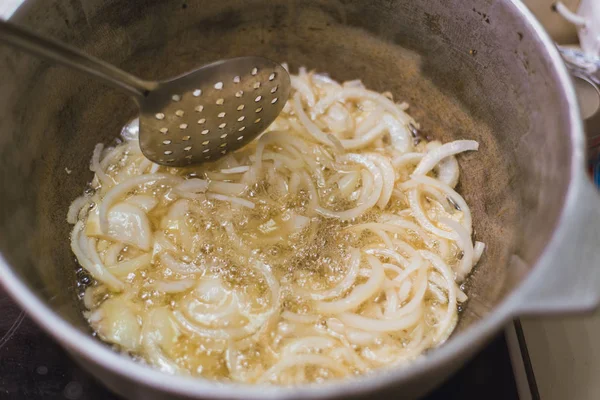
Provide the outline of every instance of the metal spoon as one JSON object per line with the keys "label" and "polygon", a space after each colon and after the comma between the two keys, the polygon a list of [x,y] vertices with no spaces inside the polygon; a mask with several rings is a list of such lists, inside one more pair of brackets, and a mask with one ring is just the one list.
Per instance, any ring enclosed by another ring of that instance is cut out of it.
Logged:
{"label": "metal spoon", "polygon": [[38,56],[90,74],[117,88],[122,89],[134,97],[140,109],[140,147],[144,155],[153,162],[169,166],[182,166],[216,160],[224,155],[245,145],[266,129],[280,113],[289,95],[290,89],[290,78],[286,70],[279,64],[261,57],[243,57],[218,61],[172,79],[156,82],[143,80],[57,41],[41,37],[30,31],[0,20],[0,41],[14,46]]}

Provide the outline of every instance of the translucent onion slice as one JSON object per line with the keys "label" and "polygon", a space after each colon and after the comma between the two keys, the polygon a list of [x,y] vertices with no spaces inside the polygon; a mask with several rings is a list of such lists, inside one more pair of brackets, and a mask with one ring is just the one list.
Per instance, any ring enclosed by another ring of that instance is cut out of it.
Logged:
{"label": "translucent onion slice", "polygon": [[172,374],[178,374],[187,375],[190,373],[185,369],[181,368],[171,357],[164,353],[174,345],[181,334],[173,318],[172,312],[166,307],[159,307],[149,311],[145,317],[142,329],[142,344],[145,350],[145,353],[151,364],[157,366],[161,371]]}
{"label": "translucent onion slice", "polygon": [[444,316],[438,323],[437,327],[437,332],[435,336],[435,343],[439,343],[446,339],[448,334],[453,329],[456,322],[457,314],[456,310],[457,304],[457,288],[454,279],[454,275],[450,267],[438,256],[428,251],[420,250],[419,252],[423,258],[431,262],[431,265],[438,270],[447,282],[448,302]]}
{"label": "translucent onion slice", "polygon": [[152,258],[152,254],[146,253],[134,258],[124,261],[118,263],[110,266],[108,266],[108,271],[115,275],[119,277],[123,277],[138,270],[138,269],[146,267],[151,264]]}
{"label": "translucent onion slice", "polygon": [[89,241],[83,232],[84,228],[83,222],[79,221],[75,225],[71,234],[71,248],[81,266],[85,269],[97,280],[106,284],[112,291],[119,291],[124,288],[124,284],[111,273],[107,270],[100,260],[99,257],[95,258],[90,255]]}
{"label": "translucent onion slice", "polygon": [[106,230],[101,229],[101,221],[96,209],[89,214],[86,226],[86,234],[89,236],[122,242],[137,247],[142,250],[149,251],[152,246],[153,240],[153,234],[149,219],[144,211],[137,207],[128,203],[122,202],[113,206],[108,213],[107,218],[108,225]]}
{"label": "translucent onion slice", "polygon": [[103,233],[108,232],[108,210],[112,207],[113,203],[126,194],[142,185],[149,184],[153,184],[159,182],[173,184],[177,184],[182,182],[184,178],[169,174],[144,174],[146,175],[136,176],[129,179],[116,185],[105,194],[99,207],[99,215],[100,227]]}
{"label": "translucent onion slice", "polygon": [[463,214],[463,217],[461,223],[467,229],[470,235],[472,232],[472,219],[470,209],[462,196],[460,195],[453,189],[447,185],[433,178],[426,176],[413,176],[411,180],[404,182],[398,186],[403,190],[407,190],[418,186],[419,185],[428,185],[438,189],[449,198],[452,202],[456,204]]}
{"label": "translucent onion slice", "polygon": [[462,252],[462,257],[455,271],[457,275],[457,281],[460,282],[464,280],[466,276],[470,273],[474,265],[474,250],[471,238],[469,233],[460,223],[448,218],[441,218],[439,221],[448,226],[456,232],[457,236],[457,243]]}
{"label": "translucent onion slice", "polygon": [[380,198],[383,188],[383,176],[380,169],[376,165],[376,164],[363,155],[355,154],[347,154],[341,161],[353,162],[363,165],[373,177],[375,186],[368,199],[361,204],[358,204],[355,208],[344,211],[332,211],[319,206],[316,209],[317,212],[327,217],[338,218],[342,220],[349,220],[357,217],[367,210],[376,205]]}
{"label": "translucent onion slice", "polygon": [[125,296],[117,296],[109,299],[103,302],[100,307],[91,314],[90,323],[103,340],[120,346],[131,351],[137,350],[140,344],[141,330],[137,315],[132,308],[129,301],[125,300]]}
{"label": "translucent onion slice", "polygon": [[296,355],[283,359],[274,365],[268,370],[264,374],[258,381],[257,383],[262,383],[270,381],[275,377],[280,377],[285,370],[295,367],[298,368],[309,366],[320,368],[326,368],[331,370],[340,375],[345,375],[349,372],[346,367],[345,367],[338,362],[326,356],[310,354],[303,354],[301,355]]}
{"label": "translucent onion slice", "polygon": [[315,292],[317,291],[308,291],[298,287],[299,292],[309,297],[313,300],[318,301],[326,300],[341,296],[353,286],[358,276],[361,259],[360,251],[357,249],[352,249],[350,252],[351,254],[346,275],[333,288],[326,290]]}
{"label": "translucent onion slice", "polygon": [[397,319],[385,320],[374,318],[365,317],[358,314],[346,312],[339,314],[338,317],[345,325],[358,329],[369,327],[370,332],[392,332],[405,330],[414,326],[420,322],[422,317],[422,312],[421,307],[416,311]]}
{"label": "translucent onion slice", "polygon": [[479,143],[472,140],[457,140],[446,144],[445,144],[427,153],[423,158],[413,173],[413,176],[420,175],[424,175],[431,171],[442,160],[447,157],[452,156],[467,151],[476,151],[479,147]]}
{"label": "translucent onion slice", "polygon": [[358,308],[363,302],[375,296],[381,289],[385,275],[381,262],[375,257],[368,255],[367,259],[372,268],[369,279],[363,284],[356,285],[349,295],[344,298],[335,301],[327,302],[317,302],[314,307],[320,312],[326,314],[336,314]]}

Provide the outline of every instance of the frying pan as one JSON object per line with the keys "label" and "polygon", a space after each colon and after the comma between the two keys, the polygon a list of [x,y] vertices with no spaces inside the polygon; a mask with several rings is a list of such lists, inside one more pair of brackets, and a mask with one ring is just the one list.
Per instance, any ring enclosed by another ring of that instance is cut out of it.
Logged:
{"label": "frying pan", "polygon": [[452,374],[511,318],[527,314],[578,312],[594,309],[600,300],[600,200],[584,172],[584,136],[571,80],[552,42],[519,0],[218,0],[30,0],[17,1],[18,9],[5,10],[2,17],[68,43],[148,80],[181,74],[197,65],[228,57],[256,55],[290,63],[292,70],[302,66],[330,73],[335,80],[362,79],[370,89],[393,92],[395,98],[410,102],[410,112],[422,125],[424,135],[444,141],[460,138],[480,141],[480,152],[460,156],[461,192],[472,207],[476,239],[488,244],[483,258],[467,283],[468,300],[457,328],[447,343],[410,364],[379,371],[369,376],[297,388],[264,387],[223,384],[182,377],[170,377],[119,354],[93,337],[81,313],[74,258],[68,246],[69,227],[65,219],[68,206],[92,177],[88,167],[94,144],[113,141],[126,121],[135,117],[135,104],[123,96],[71,71],[49,65],[6,47],[0,47],[0,275],[5,288],[36,321],[60,342],[78,362],[114,391],[128,398],[151,399],[242,398],[246,399],[297,398],[349,398],[382,395],[400,395],[407,400],[421,396]]}

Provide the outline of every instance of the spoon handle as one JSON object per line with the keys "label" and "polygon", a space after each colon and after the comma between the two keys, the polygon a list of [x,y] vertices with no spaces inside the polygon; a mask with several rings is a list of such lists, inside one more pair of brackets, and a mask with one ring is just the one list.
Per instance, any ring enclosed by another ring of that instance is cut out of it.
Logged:
{"label": "spoon handle", "polygon": [[24,28],[18,27],[5,21],[0,20],[0,41],[40,57],[81,71],[98,78],[114,87],[122,89],[137,98],[144,97],[156,87],[156,83],[145,81],[123,71],[110,64],[82,52],[63,43],[49,38],[45,38]]}

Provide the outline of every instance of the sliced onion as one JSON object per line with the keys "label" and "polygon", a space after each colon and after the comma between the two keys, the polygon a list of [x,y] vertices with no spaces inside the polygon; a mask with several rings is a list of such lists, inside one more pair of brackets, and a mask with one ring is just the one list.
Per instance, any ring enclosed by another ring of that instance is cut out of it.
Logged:
{"label": "sliced onion", "polygon": [[203,193],[207,190],[209,185],[208,181],[202,179],[194,178],[190,178],[177,185],[175,189],[180,192],[199,193]]}
{"label": "sliced onion", "polygon": [[427,176],[413,176],[411,180],[405,182],[400,185],[400,189],[407,190],[416,187],[419,185],[428,185],[438,189],[443,193],[453,202],[458,205],[463,214],[462,224],[468,231],[470,235],[472,232],[472,222],[470,210],[466,202],[463,197],[459,195],[456,191],[447,185],[437,180]]}
{"label": "sliced onion", "polygon": [[298,93],[304,97],[304,99],[309,107],[313,107],[315,104],[315,97],[310,86],[308,82],[301,78],[296,76],[290,76],[291,80],[292,88],[296,90]]}
{"label": "sliced onion", "polygon": [[[78,221],[75,225],[71,234],[71,248],[81,266],[85,269],[96,279],[106,284],[112,291],[119,291],[124,288],[124,284],[106,269],[97,256],[97,258],[88,256],[89,248],[89,242],[83,233],[84,225],[82,221]],[[81,246],[82,241],[84,243],[85,251]]]}
{"label": "sliced onion", "polygon": [[381,121],[384,111],[383,107],[378,106],[375,110],[371,111],[367,117],[361,121],[359,125],[357,126],[355,136],[363,136],[367,132],[372,129],[375,125]]}
{"label": "sliced onion", "polygon": [[159,201],[155,197],[148,195],[135,195],[126,199],[126,202],[135,206],[147,213],[153,209],[158,205]]}
{"label": "sliced onion", "polygon": [[347,272],[343,279],[340,280],[333,288],[317,292],[313,291],[306,291],[299,289],[313,300],[318,301],[326,300],[341,296],[353,286],[358,276],[361,258],[359,249],[351,249],[351,257],[348,266]]}
{"label": "sliced onion", "polygon": [[153,234],[151,224],[145,212],[139,208],[124,201],[113,206],[109,211],[107,217],[108,226],[106,230],[101,229],[102,222],[99,218],[98,214],[95,210],[89,214],[86,229],[86,235],[110,240],[119,241],[139,248],[144,251],[148,251],[152,248]]}
{"label": "sliced onion", "polygon": [[476,241],[474,246],[474,250],[473,263],[474,265],[478,263],[485,249],[485,244],[481,242],[477,241]]}
{"label": "sliced onion", "polygon": [[124,296],[118,296],[109,299],[103,302],[100,307],[93,312],[90,321],[95,330],[103,340],[120,346],[131,351],[137,350],[140,344],[141,328],[136,314]]}
{"label": "sliced onion", "polygon": [[197,274],[203,272],[203,268],[193,263],[187,263],[177,260],[172,256],[168,253],[164,252],[159,257],[161,264],[168,268],[172,271],[176,273],[184,275],[193,274]]}
{"label": "sliced onion", "polygon": [[386,125],[382,123],[376,125],[368,131],[362,135],[358,137],[351,139],[344,139],[340,140],[342,147],[347,150],[354,150],[359,149],[365,147],[384,135],[388,129]]}
{"label": "sliced onion", "polygon": [[[370,370],[379,365],[408,361],[446,339],[457,323],[457,304],[468,299],[458,286],[485,250],[482,242],[472,243],[471,213],[464,199],[453,190],[459,178],[458,152],[476,149],[474,141],[414,143],[409,124],[418,125],[390,95],[368,91],[361,82],[337,83],[330,78],[302,70],[292,78],[294,92],[276,121],[253,143],[214,162],[181,170],[160,167],[142,156],[136,136],[113,148],[96,147],[92,161],[96,192],[74,202],[67,216],[76,225],[70,241],[79,262],[101,284],[86,292],[84,302],[90,309],[89,317],[103,338],[144,357],[151,364],[169,373],[189,373],[188,368],[201,364],[197,374],[211,375],[213,366],[201,362],[201,357],[174,362],[187,348],[209,352],[211,361],[223,357],[231,380],[245,382],[303,383],[322,373],[332,377]],[[294,257],[320,257],[304,272],[310,276],[329,266],[327,257],[344,245],[349,253],[339,277],[320,290],[300,285],[286,260],[299,249]],[[117,298],[116,323],[107,325],[101,302]],[[139,293],[153,292],[151,302]],[[125,213],[119,224],[112,220]],[[456,246],[463,254],[457,261]],[[302,248],[314,241],[315,248]],[[125,289],[124,296],[113,293]]]}
{"label": "sliced onion", "polygon": [[448,156],[440,161],[437,167],[437,178],[449,186],[453,188],[457,185],[459,178],[459,167],[458,162],[454,156]]}
{"label": "sliced onion", "polygon": [[419,192],[416,187],[412,189],[408,190],[408,197],[410,206],[414,217],[421,226],[428,231],[439,237],[445,238],[451,240],[457,240],[457,235],[453,232],[441,229],[436,226],[429,220],[424,211],[421,205]]}
{"label": "sliced onion", "polygon": [[308,336],[293,340],[285,345],[281,351],[281,355],[291,357],[295,354],[299,354],[313,352],[321,352],[329,348],[331,348],[337,345],[337,341],[332,338],[324,336]]}
{"label": "sliced onion", "polygon": [[289,311],[284,310],[281,315],[283,319],[291,321],[295,323],[310,324],[314,324],[320,321],[320,317],[317,315],[308,315],[293,313]]}
{"label": "sliced onion", "polygon": [[390,332],[401,331],[412,327],[419,323],[422,317],[422,312],[420,308],[417,311],[409,314],[397,319],[387,320],[376,319],[362,316],[358,314],[345,312],[338,315],[338,318],[346,325],[357,329],[361,329],[365,327],[369,327],[369,330],[373,332]]}
{"label": "sliced onion", "polygon": [[181,334],[173,318],[172,312],[166,307],[160,307],[149,311],[144,321],[142,332],[142,343],[146,351],[146,355],[150,362],[164,372],[172,374],[181,374],[185,375],[189,374],[187,370],[181,368],[169,357],[164,352],[163,348],[168,348],[173,345]]}
{"label": "sliced onion", "polygon": [[304,127],[313,138],[319,142],[326,145],[332,145],[326,134],[321,131],[318,127],[308,116],[305,112],[301,103],[300,98],[300,94],[296,93],[293,98],[294,111],[297,115],[299,120]]}
{"label": "sliced onion", "polygon": [[95,173],[102,185],[112,186],[115,183],[113,179],[108,176],[104,171],[100,164],[100,159],[102,151],[104,148],[104,144],[98,143],[94,149],[90,167],[90,170]]}
{"label": "sliced onion", "polygon": [[431,171],[440,161],[447,157],[455,155],[465,151],[476,151],[479,147],[479,143],[472,140],[457,140],[446,144],[445,144],[427,153],[423,158],[413,173],[413,176],[420,175],[424,175]]}
{"label": "sliced onion", "polygon": [[382,174],[383,182],[382,192],[377,204],[379,208],[384,209],[388,204],[392,194],[396,177],[394,169],[388,158],[378,154],[372,153],[365,155],[378,166]]}
{"label": "sliced onion", "polygon": [[315,306],[318,311],[325,314],[336,314],[355,309],[367,300],[373,297],[381,288],[385,276],[382,264],[378,259],[372,256],[367,256],[367,259],[372,268],[370,277],[366,283],[357,285],[350,293],[347,297],[331,302],[318,302]]}
{"label": "sliced onion", "polygon": [[139,269],[150,265],[152,258],[151,254],[146,253],[132,259],[115,264],[108,267],[109,271],[116,276],[122,277],[126,276],[131,273],[136,271]]}
{"label": "sliced onion", "polygon": [[411,151],[413,147],[413,139],[411,134],[408,129],[406,124],[393,117],[392,115],[387,114],[383,116],[383,121],[386,125],[388,129],[391,138],[392,146],[401,153],[405,153]]}
{"label": "sliced onion", "polygon": [[221,169],[220,172],[226,174],[237,174],[247,172],[250,168],[250,166],[244,165],[246,166],[241,166],[230,168],[225,169]]}
{"label": "sliced onion", "polygon": [[422,160],[425,154],[419,153],[406,153],[396,157],[392,161],[392,165],[397,169],[404,168],[408,164],[416,164]]}
{"label": "sliced onion", "polygon": [[345,88],[339,91],[318,101],[314,108],[315,114],[323,114],[335,101],[342,102],[349,98],[357,98],[362,100],[366,99],[374,101],[380,105],[385,111],[389,112],[404,123],[413,122],[412,118],[402,110],[400,106],[379,93],[364,89],[356,88]]}
{"label": "sliced onion", "polygon": [[224,195],[231,196],[239,196],[247,189],[247,185],[240,183],[225,182],[215,181],[211,181],[208,185],[208,191]]}
{"label": "sliced onion", "polygon": [[84,207],[84,206],[89,205],[91,201],[89,196],[83,195],[74,200],[70,205],[67,215],[67,222],[74,225],[77,221],[80,213]]}
{"label": "sliced onion", "polygon": [[294,367],[304,367],[310,365],[320,368],[326,368],[345,376],[349,371],[339,363],[332,359],[322,355],[304,354],[302,355],[296,355],[283,359],[274,365],[268,370],[267,370],[259,380],[258,383],[262,383],[270,381],[274,377],[279,377],[284,370]]}
{"label": "sliced onion", "polygon": [[373,177],[375,182],[375,187],[368,199],[354,208],[346,211],[334,211],[319,207],[315,208],[317,212],[325,216],[333,218],[338,218],[342,220],[349,220],[357,217],[367,210],[373,207],[379,200],[383,187],[383,177],[379,168],[371,161],[363,155],[353,154],[348,154],[342,159],[345,161],[353,162],[361,164],[367,168],[367,169]]}
{"label": "sliced onion", "polygon": [[448,299],[447,310],[443,319],[438,324],[437,328],[436,341],[439,342],[451,328],[454,322],[455,324],[457,301],[457,288],[455,283],[453,274],[449,266],[438,256],[428,251],[421,250],[419,252],[423,258],[431,262],[431,265],[441,273],[447,283],[446,289],[448,293]]}
{"label": "sliced onion", "polygon": [[465,278],[471,271],[475,263],[474,260],[474,250],[471,238],[469,233],[460,223],[448,218],[443,218],[439,221],[448,226],[456,232],[458,238],[457,243],[463,254],[456,271],[458,282],[463,281]]}
{"label": "sliced onion", "polygon": [[146,175],[136,176],[116,185],[106,193],[99,207],[99,217],[101,230],[105,233],[108,232],[108,220],[107,215],[114,202],[132,190],[142,185],[159,182],[167,182],[171,184],[176,184],[182,182],[182,178],[174,175],[166,174],[144,174]]}
{"label": "sliced onion", "polygon": [[207,194],[207,198],[216,200],[229,202],[233,204],[237,204],[247,208],[254,209],[256,205],[252,202],[248,200],[237,197],[232,196],[228,196],[220,194],[212,193]]}
{"label": "sliced onion", "polygon": [[159,291],[165,293],[178,293],[186,291],[193,287],[195,285],[196,281],[192,279],[183,279],[185,280],[167,281],[158,281],[154,283],[154,288]]}

